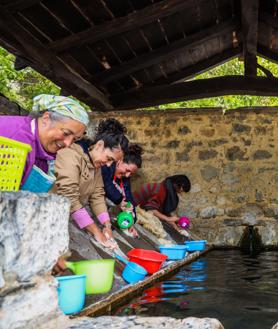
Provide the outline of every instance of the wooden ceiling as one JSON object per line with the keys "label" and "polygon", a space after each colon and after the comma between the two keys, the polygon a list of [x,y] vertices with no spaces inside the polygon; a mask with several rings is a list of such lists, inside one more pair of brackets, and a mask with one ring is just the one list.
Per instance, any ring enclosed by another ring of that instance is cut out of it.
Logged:
{"label": "wooden ceiling", "polygon": [[[229,94],[278,95],[278,80],[262,67],[267,77],[257,77],[257,54],[273,61],[278,61],[278,2],[274,0],[45,0],[0,0],[0,44],[16,55],[16,68],[21,69],[29,65],[44,75],[61,87],[64,95],[73,95],[91,106],[93,110],[108,111],[137,108],[178,101]],[[244,60],[245,76],[229,76],[206,80],[200,80],[185,82],[189,78],[231,59],[239,56]]]}

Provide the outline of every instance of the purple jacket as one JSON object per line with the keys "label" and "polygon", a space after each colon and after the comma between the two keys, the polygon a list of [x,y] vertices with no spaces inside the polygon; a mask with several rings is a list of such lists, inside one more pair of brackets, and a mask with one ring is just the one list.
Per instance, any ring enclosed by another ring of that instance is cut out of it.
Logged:
{"label": "purple jacket", "polygon": [[[28,144],[32,147],[32,151],[28,153],[27,159],[22,179],[21,184],[23,184],[28,176],[34,164],[45,172],[47,173],[48,169],[48,163],[47,161],[55,159],[55,155],[51,153],[46,152],[43,148],[40,142],[38,134],[38,127],[37,120],[27,116],[0,116],[0,136],[6,137],[15,140]],[[32,132],[31,123],[32,120],[35,120],[34,125],[35,129],[34,133]]]}

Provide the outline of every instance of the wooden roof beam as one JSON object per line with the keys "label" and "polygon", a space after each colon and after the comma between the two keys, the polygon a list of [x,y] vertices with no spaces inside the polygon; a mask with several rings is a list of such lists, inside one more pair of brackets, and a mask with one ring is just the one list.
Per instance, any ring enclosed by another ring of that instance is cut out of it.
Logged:
{"label": "wooden roof beam", "polygon": [[168,76],[167,78],[163,78],[156,81],[149,86],[159,85],[163,85],[181,82],[186,79],[189,79],[197,75],[201,74],[234,58],[241,54],[242,50],[238,47],[226,50],[209,58],[202,61],[194,64]]}
{"label": "wooden roof beam", "polygon": [[257,76],[257,53],[258,31],[258,18],[259,0],[241,0],[241,24],[242,30],[243,52],[244,60],[245,76],[250,76],[254,77]]}
{"label": "wooden roof beam", "polygon": [[[63,52],[71,48],[88,43],[93,43],[103,39],[109,38],[115,35],[126,32],[132,29],[136,29],[148,24],[152,23],[158,19],[169,16],[183,10],[185,10],[196,6],[195,2],[193,3],[182,0],[165,0],[156,3],[141,10],[132,13],[126,16],[118,18],[104,24],[98,25],[86,30],[69,36],[59,40],[49,43],[48,48],[58,52]],[[208,0],[196,0],[200,5]]]}
{"label": "wooden roof beam", "polygon": [[[106,96],[95,87],[67,65],[61,59],[57,57],[36,39],[21,25],[0,5],[0,33],[11,37],[8,39],[15,43],[15,48],[21,50],[23,57],[34,63],[33,67],[39,72],[45,75],[58,84],[60,84],[64,89],[68,89],[74,95],[84,101],[90,98],[90,104],[100,110],[111,109],[113,108]],[[3,45],[5,48],[5,41]]]}
{"label": "wooden roof beam", "polygon": [[112,101],[116,110],[124,110],[135,109],[169,103],[214,97],[228,95],[244,95],[267,96],[278,96],[278,78],[271,79],[260,77],[225,76],[216,78],[197,80],[169,85],[145,88],[134,92],[124,93],[119,94],[112,97]]}
{"label": "wooden roof beam", "polygon": [[277,51],[275,52],[266,47],[259,44],[258,45],[258,54],[264,58],[278,64],[278,53]]}
{"label": "wooden roof beam", "polygon": [[33,63],[32,63],[23,57],[19,56],[16,56],[15,63],[14,61],[14,66],[15,70],[19,71],[23,69],[24,69],[29,66],[31,67]]}
{"label": "wooden roof beam", "polygon": [[101,84],[105,84],[112,81],[128,75],[139,70],[143,69],[152,65],[158,64],[165,60],[173,58],[173,56],[178,55],[182,51],[190,50],[192,48],[214,38],[218,37],[219,35],[226,34],[230,33],[232,39],[232,32],[238,30],[238,24],[233,20],[206,29],[202,31],[189,36],[185,39],[179,40],[173,43],[147,53],[133,59],[127,62],[125,62],[117,66],[95,75],[95,77]]}

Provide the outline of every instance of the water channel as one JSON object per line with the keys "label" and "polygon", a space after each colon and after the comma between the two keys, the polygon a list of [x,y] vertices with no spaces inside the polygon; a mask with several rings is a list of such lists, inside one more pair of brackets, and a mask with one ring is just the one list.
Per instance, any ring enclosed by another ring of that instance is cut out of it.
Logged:
{"label": "water channel", "polygon": [[115,315],[165,316],[169,316],[177,318],[194,317],[211,317],[219,319],[226,329],[270,329],[278,320],[278,251],[267,251],[259,253],[244,253],[239,250],[213,250],[203,257],[181,269],[176,275],[166,281],[160,282],[145,290],[142,296],[135,299],[117,311]]}

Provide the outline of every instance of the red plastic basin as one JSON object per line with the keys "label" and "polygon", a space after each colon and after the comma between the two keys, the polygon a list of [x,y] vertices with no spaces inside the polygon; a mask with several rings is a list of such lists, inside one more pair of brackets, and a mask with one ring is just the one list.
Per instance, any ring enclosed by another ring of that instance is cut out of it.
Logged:
{"label": "red plastic basin", "polygon": [[165,255],[152,250],[136,249],[132,249],[134,250],[129,251],[127,255],[128,255],[130,261],[138,264],[144,267],[148,272],[148,273],[152,274],[158,271],[160,268],[162,264],[168,257]]}

